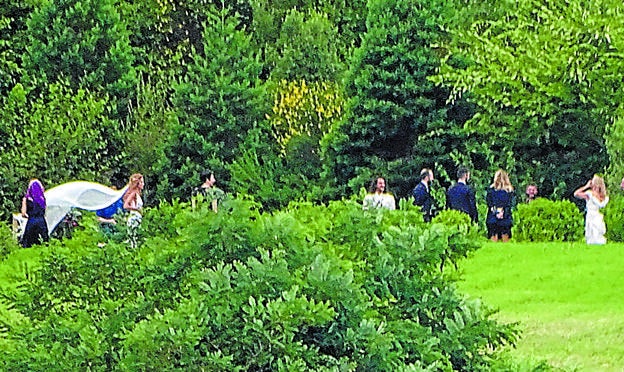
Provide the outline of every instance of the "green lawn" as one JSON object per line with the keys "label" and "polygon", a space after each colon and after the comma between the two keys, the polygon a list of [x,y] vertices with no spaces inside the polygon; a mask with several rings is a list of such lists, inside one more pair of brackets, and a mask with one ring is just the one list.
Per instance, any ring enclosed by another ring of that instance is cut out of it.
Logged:
{"label": "green lawn", "polygon": [[488,304],[500,310],[498,318],[506,322],[520,322],[523,333],[516,349],[511,351],[512,355],[524,360],[546,360],[550,365],[568,370],[587,371],[624,371],[624,244],[608,244],[604,246],[589,246],[583,243],[488,243],[472,257],[460,264],[463,280],[459,285],[461,291],[473,297],[478,297]]}

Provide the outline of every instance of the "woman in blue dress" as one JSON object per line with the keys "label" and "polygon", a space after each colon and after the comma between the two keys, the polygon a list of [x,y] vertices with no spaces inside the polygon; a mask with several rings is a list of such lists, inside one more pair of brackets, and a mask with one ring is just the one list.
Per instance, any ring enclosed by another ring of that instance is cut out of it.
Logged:
{"label": "woman in blue dress", "polygon": [[32,179],[22,200],[22,205],[21,210],[22,216],[28,219],[25,229],[20,242],[24,248],[28,248],[33,245],[49,239],[47,223],[45,219],[46,202],[43,185],[38,179]]}
{"label": "woman in blue dress", "polygon": [[513,224],[512,215],[512,209],[515,203],[515,193],[510,181],[507,173],[501,169],[498,169],[494,176],[493,182],[487,190],[486,201],[488,209],[486,223],[488,231],[488,237],[493,241],[500,241],[507,242],[511,237],[511,229]]}

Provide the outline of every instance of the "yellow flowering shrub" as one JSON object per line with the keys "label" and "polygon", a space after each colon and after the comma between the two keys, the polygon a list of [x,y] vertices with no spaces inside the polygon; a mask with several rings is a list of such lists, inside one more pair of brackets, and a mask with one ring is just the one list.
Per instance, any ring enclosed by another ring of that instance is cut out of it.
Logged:
{"label": "yellow flowering shrub", "polygon": [[271,114],[267,115],[272,127],[275,138],[283,150],[292,137],[304,135],[319,139],[328,132],[332,124],[341,118],[343,114],[344,98],[337,84],[333,82],[318,82],[308,83],[304,80],[296,81],[281,80],[278,84],[274,94],[274,103]]}

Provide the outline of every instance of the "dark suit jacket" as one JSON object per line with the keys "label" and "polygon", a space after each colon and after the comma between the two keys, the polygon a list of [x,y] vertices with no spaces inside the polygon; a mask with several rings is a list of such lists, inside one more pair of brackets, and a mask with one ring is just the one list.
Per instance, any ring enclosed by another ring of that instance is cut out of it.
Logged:
{"label": "dark suit jacket", "polygon": [[448,189],[447,194],[447,208],[461,211],[469,215],[473,222],[478,222],[478,214],[476,204],[475,194],[471,187],[461,182],[458,182]]}
{"label": "dark suit jacket", "polygon": [[432,215],[432,209],[434,202],[434,200],[429,191],[427,187],[420,181],[417,186],[413,190],[414,204],[421,207],[421,210],[423,214],[424,220],[427,222],[431,221]]}

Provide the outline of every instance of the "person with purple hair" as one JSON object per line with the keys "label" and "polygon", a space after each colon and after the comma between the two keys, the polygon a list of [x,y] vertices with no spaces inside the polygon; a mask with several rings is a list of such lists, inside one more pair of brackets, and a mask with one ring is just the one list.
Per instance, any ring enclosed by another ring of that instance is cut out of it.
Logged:
{"label": "person with purple hair", "polygon": [[44,188],[41,182],[37,179],[31,179],[26,192],[22,200],[21,213],[23,217],[28,219],[25,229],[20,242],[23,248],[28,248],[35,244],[49,240],[48,227],[45,219],[46,203],[44,192]]}

